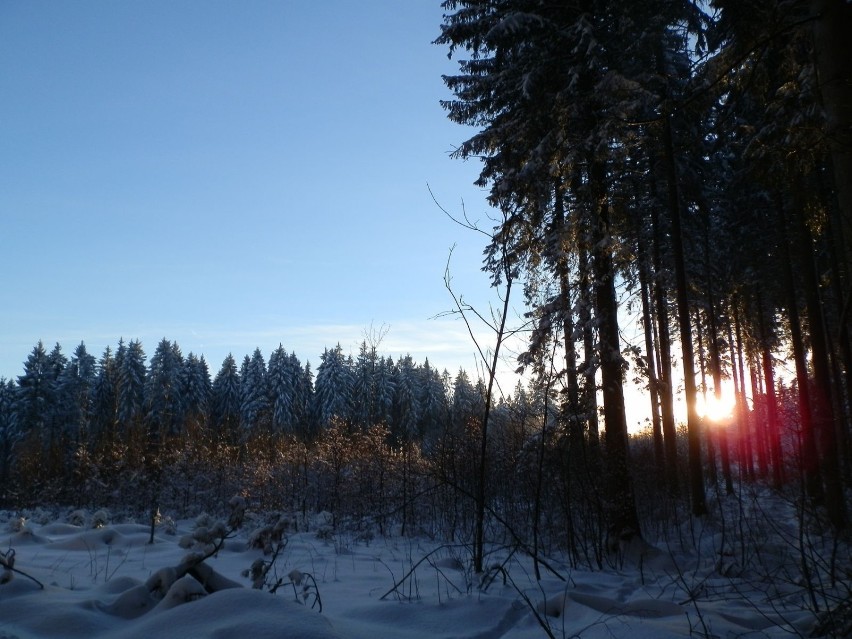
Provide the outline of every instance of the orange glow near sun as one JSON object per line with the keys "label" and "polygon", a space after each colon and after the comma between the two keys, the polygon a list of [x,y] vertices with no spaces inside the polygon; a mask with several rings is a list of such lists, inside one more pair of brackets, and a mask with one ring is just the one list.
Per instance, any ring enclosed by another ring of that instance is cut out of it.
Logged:
{"label": "orange glow near sun", "polygon": [[724,392],[728,390],[724,388],[721,396],[717,398],[712,392],[705,394],[699,394],[696,401],[696,411],[699,416],[716,423],[724,423],[729,422],[732,418],[735,406],[735,398],[733,392]]}

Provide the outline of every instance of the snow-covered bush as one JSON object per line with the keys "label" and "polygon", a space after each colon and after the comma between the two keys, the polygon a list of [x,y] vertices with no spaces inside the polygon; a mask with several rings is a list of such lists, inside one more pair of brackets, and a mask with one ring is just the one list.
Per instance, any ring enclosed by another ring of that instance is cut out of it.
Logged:
{"label": "snow-covered bush", "polygon": [[228,519],[228,525],[234,529],[238,529],[242,527],[246,515],[247,505],[245,498],[240,495],[235,495],[229,500],[228,504],[231,509],[231,512]]}
{"label": "snow-covered bush", "polygon": [[24,531],[27,525],[27,519],[22,516],[18,516],[9,520],[7,527],[8,532],[15,533],[19,533]]}
{"label": "snow-covered bush", "polygon": [[168,535],[173,536],[177,534],[177,525],[174,519],[170,516],[160,516],[157,521],[157,525],[163,533]]}
{"label": "snow-covered bush", "polygon": [[316,534],[317,539],[325,541],[332,541],[334,538],[334,530],[332,526],[328,525],[324,525],[319,527],[318,527],[315,534]]}
{"label": "snow-covered bush", "polygon": [[111,516],[108,510],[102,508],[93,513],[90,524],[92,528],[100,528],[104,527],[109,524],[111,520]]}
{"label": "snow-covered bush", "polygon": [[72,511],[67,515],[66,520],[70,525],[81,527],[86,527],[89,517],[87,512],[83,509],[77,509]]}
{"label": "snow-covered bush", "polygon": [[197,516],[194,521],[196,527],[208,527],[208,528],[214,524],[216,520],[213,516],[205,512],[203,512]]}
{"label": "snow-covered bush", "polygon": [[265,555],[272,554],[276,545],[281,543],[284,535],[290,527],[290,520],[281,515],[274,515],[274,521],[259,528],[250,534],[248,542],[249,547],[262,550]]}
{"label": "snow-covered bush", "polygon": [[215,552],[216,544],[221,544],[228,534],[228,530],[226,525],[222,520],[212,522],[209,526],[198,526],[190,533],[180,538],[179,545],[183,548],[205,553],[210,552]]}

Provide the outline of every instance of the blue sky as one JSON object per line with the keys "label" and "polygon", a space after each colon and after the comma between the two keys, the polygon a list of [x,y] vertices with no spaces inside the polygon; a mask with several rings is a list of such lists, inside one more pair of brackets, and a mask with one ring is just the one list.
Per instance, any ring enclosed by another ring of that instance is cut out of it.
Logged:
{"label": "blue sky", "polygon": [[394,357],[407,353],[451,371],[475,369],[472,345],[461,322],[431,318],[453,306],[442,279],[450,247],[458,242],[451,265],[456,289],[482,304],[488,283],[479,270],[483,238],[454,226],[435,206],[426,184],[449,210],[459,212],[462,199],[469,214],[489,226],[484,193],[472,185],[480,165],[449,159],[449,152],[471,132],[448,121],[438,101],[450,96],[439,77],[457,67],[436,44],[442,13],[438,0],[245,1],[45,2],[37,0],[1,0],[0,9],[0,314],[0,376],[16,378],[36,341],[60,342],[67,356],[82,339],[96,357],[120,339],[141,339],[149,357],[162,337],[177,341],[184,353],[204,354],[214,375],[229,351],[239,358],[260,346],[266,358],[279,343],[316,367],[323,348],[338,343],[353,354],[369,326],[390,328],[379,350]]}

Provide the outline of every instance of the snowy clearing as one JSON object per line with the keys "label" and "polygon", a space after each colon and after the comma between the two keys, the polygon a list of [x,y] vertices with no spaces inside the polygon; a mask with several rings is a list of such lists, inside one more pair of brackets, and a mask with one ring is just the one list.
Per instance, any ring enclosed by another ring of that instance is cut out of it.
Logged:
{"label": "snowy clearing", "polygon": [[[470,573],[468,548],[460,544],[442,544],[426,539],[360,537],[353,533],[332,533],[316,521],[308,532],[290,532],[269,576],[282,582],[276,594],[252,589],[248,571],[256,560],[270,557],[250,544],[265,518],[255,514],[216,555],[206,559],[209,594],[198,580],[188,575],[176,578],[175,569],[187,554],[187,547],[211,521],[209,517],[165,522],[157,528],[154,545],[148,544],[149,526],[137,523],[103,523],[106,515],[36,511],[0,513],[2,552],[14,551],[15,574],[0,586],[0,639],[187,637],[221,639],[232,636],[367,639],[381,636],[405,639],[448,638],[547,637],[543,622],[555,637],[645,638],[703,636],[726,637],[771,637],[808,636],[817,620],[802,604],[801,589],[785,588],[783,579],[770,580],[736,566],[737,558],[718,555],[719,529],[709,523],[690,531],[701,543],[677,554],[642,545],[624,549],[619,565],[596,571],[575,569],[551,557],[537,584],[530,558],[508,548],[494,550],[489,558],[491,584],[482,589],[483,578]],[[765,540],[763,565],[774,561],[778,571],[787,571],[786,548],[781,538]]]}

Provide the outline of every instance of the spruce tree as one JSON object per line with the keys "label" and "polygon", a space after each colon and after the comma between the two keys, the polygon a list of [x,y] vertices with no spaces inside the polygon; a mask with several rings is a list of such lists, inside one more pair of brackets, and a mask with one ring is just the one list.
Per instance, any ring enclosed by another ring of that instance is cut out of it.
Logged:
{"label": "spruce tree", "polygon": [[461,436],[472,426],[477,427],[482,417],[482,397],[471,383],[467,373],[461,368],[454,379],[451,413],[451,422],[456,435]]}
{"label": "spruce tree", "polygon": [[353,419],[356,426],[362,430],[366,430],[375,423],[378,367],[379,358],[375,347],[371,346],[364,340],[360,345],[358,357],[353,372]]}
{"label": "spruce tree", "polygon": [[191,425],[201,428],[207,427],[210,420],[212,388],[208,366],[203,355],[199,357],[190,352],[185,359],[180,375],[181,395],[182,402],[181,407],[182,420],[185,426]]}
{"label": "spruce tree", "polygon": [[92,390],[92,417],[90,425],[93,438],[97,441],[111,440],[114,436],[117,416],[117,401],[118,371],[115,359],[108,345],[97,365],[96,374]]}
{"label": "spruce tree", "polygon": [[8,498],[7,492],[10,485],[10,478],[14,447],[21,437],[16,421],[14,408],[16,397],[16,388],[13,382],[4,378],[0,378],[0,503],[5,506]]}
{"label": "spruce tree", "polygon": [[426,441],[439,435],[442,426],[449,417],[449,408],[447,395],[441,375],[436,369],[432,368],[427,357],[419,371],[421,394],[421,413],[419,430],[422,437]]}
{"label": "spruce tree", "polygon": [[49,402],[52,395],[51,384],[51,374],[46,352],[40,340],[25,361],[23,374],[18,377],[14,409],[15,413],[15,420],[19,428],[24,435],[34,433],[39,436],[44,436],[45,417],[49,407]]}
{"label": "spruce tree", "polygon": [[48,383],[46,387],[47,393],[47,400],[43,417],[44,425],[50,447],[58,446],[65,434],[66,425],[64,421],[63,408],[63,399],[61,395],[60,380],[69,361],[62,351],[61,345],[57,342],[47,356]]}
{"label": "spruce tree", "polygon": [[390,428],[393,421],[393,408],[396,389],[396,379],[394,374],[395,366],[391,357],[380,357],[377,364],[375,384],[375,397],[371,421],[373,425],[382,424]]}
{"label": "spruce tree", "polygon": [[236,441],[240,417],[240,378],[236,362],[232,354],[228,354],[223,361],[221,367],[214,380],[212,387],[212,421],[214,430],[219,436],[232,443]]}
{"label": "spruce tree", "polygon": [[156,441],[161,441],[167,437],[172,437],[180,433],[182,426],[182,377],[183,360],[179,347],[163,337],[151,359],[145,387],[146,409],[146,421],[150,438]]}
{"label": "spruce tree", "polygon": [[397,360],[395,371],[394,419],[390,431],[401,441],[411,441],[420,438],[418,427],[422,411],[420,404],[420,388],[415,365],[409,354]]}
{"label": "spruce tree", "polygon": [[247,355],[241,368],[240,381],[240,419],[241,437],[248,438],[252,433],[268,431],[271,417],[266,365],[261,351],[257,347],[250,358]]}
{"label": "spruce tree", "polygon": [[294,390],[292,382],[288,375],[289,354],[284,350],[283,345],[279,344],[279,347],[272,352],[269,358],[267,373],[268,384],[272,411],[272,427],[274,432],[292,432]]}
{"label": "spruce tree", "polygon": [[117,416],[120,429],[125,435],[131,430],[141,426],[145,413],[145,381],[147,373],[145,365],[146,357],[140,341],[132,340],[126,345],[120,340],[116,355],[118,369],[117,402]]}
{"label": "spruce tree", "polygon": [[315,402],[320,427],[328,427],[335,418],[350,423],[352,402],[352,376],[339,343],[333,350],[325,349],[318,368],[315,386]]}
{"label": "spruce tree", "polygon": [[[315,410],[316,402],[314,378],[310,363],[308,360],[298,377],[297,392],[299,413],[301,417],[301,430],[303,435],[306,436],[313,434],[317,425],[317,416]],[[293,353],[290,358],[298,368],[298,360]]]}
{"label": "spruce tree", "polygon": [[76,348],[67,365],[59,376],[57,392],[59,396],[61,420],[64,430],[72,439],[79,442],[87,439],[89,433],[92,414],[92,397],[96,376],[96,359],[88,353],[85,345],[82,341]]}

